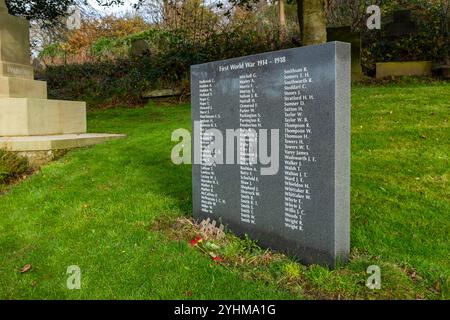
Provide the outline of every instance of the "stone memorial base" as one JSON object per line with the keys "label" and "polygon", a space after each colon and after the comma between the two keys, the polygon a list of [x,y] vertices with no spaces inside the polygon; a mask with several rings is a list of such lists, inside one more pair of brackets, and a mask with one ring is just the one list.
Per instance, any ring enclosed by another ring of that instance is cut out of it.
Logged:
{"label": "stone memorial base", "polygon": [[26,97],[28,98],[45,99],[47,98],[47,85],[45,81],[39,81],[32,79],[25,79],[13,77],[0,77],[0,97],[21,98]]}
{"label": "stone memorial base", "polygon": [[47,82],[34,80],[34,69],[30,66],[29,31],[29,24],[27,20],[9,15],[4,0],[0,0],[0,148],[12,151],[27,157],[33,165],[41,165],[54,159],[55,156],[69,149],[84,147],[103,142],[107,140],[125,137],[124,135],[110,134],[87,134],[86,115],[86,102],[51,100],[47,99]]}
{"label": "stone memorial base", "polygon": [[50,135],[65,134],[82,133],[86,133],[86,107],[84,102],[67,101],[26,98],[4,98],[0,97],[0,136],[19,136]]}
{"label": "stone memorial base", "polygon": [[37,136],[22,136],[0,137],[0,149],[5,149],[16,153],[29,159],[31,165],[37,167],[47,163],[51,161],[60,153],[70,149],[85,147],[93,145],[114,139],[125,138],[127,135],[115,134],[91,134],[88,133],[84,134],[45,135]]}
{"label": "stone memorial base", "polygon": [[19,78],[34,80],[34,72],[33,67],[27,65],[0,61],[0,77],[21,77]]}

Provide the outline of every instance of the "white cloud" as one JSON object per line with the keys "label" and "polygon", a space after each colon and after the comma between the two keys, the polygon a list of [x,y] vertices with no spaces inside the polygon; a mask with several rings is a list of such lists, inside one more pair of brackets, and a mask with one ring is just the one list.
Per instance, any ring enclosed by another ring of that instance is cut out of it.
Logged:
{"label": "white cloud", "polygon": [[96,10],[97,10],[99,14],[103,15],[107,15],[111,14],[116,15],[122,15],[132,12],[130,13],[137,11],[133,8],[133,4],[137,4],[137,0],[129,0],[125,1],[124,5],[118,6],[105,7],[103,6],[98,5],[97,1],[95,0],[88,0],[89,4]]}

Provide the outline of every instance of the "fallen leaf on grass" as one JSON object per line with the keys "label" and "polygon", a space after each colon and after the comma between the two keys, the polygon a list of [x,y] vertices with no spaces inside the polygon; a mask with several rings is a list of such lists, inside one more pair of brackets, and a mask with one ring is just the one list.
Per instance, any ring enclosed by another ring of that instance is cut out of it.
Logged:
{"label": "fallen leaf on grass", "polygon": [[21,268],[20,273],[24,273],[30,270],[31,268],[31,264],[27,264]]}

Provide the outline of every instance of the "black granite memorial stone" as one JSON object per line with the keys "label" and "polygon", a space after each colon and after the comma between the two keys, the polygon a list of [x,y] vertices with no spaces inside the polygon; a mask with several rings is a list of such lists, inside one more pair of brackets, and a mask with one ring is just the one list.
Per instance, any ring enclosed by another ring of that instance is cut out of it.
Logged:
{"label": "black granite memorial stone", "polygon": [[192,117],[194,130],[193,141],[193,217],[198,220],[209,218],[220,222],[239,235],[247,234],[261,245],[285,252],[305,264],[321,264],[333,267],[347,259],[349,253],[350,153],[350,88],[351,68],[350,45],[342,42],[332,42],[326,44],[278,51],[191,66]]}

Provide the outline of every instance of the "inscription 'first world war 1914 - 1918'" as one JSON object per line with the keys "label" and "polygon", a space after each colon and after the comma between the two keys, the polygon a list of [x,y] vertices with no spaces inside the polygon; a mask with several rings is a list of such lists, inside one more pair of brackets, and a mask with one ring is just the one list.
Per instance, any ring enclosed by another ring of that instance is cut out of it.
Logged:
{"label": "inscription 'first world war 1914 - 1918'", "polygon": [[219,221],[238,234],[247,234],[264,246],[286,252],[304,263],[316,263],[334,266],[340,261],[346,261],[349,251],[350,132],[350,44],[333,42],[327,44],[279,51],[191,66],[192,117],[194,131],[193,198],[194,217],[199,220],[209,218]]}

